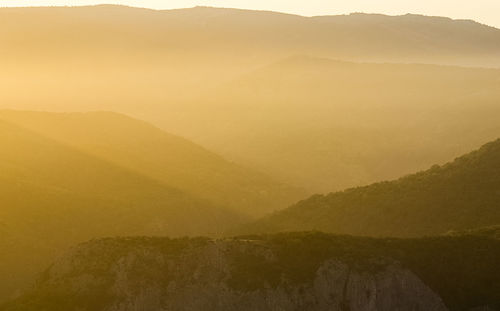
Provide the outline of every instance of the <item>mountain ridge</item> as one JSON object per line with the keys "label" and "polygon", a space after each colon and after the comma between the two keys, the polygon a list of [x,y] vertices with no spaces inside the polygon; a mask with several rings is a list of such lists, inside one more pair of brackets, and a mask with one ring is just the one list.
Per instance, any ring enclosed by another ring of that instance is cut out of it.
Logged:
{"label": "mountain ridge", "polygon": [[257,171],[253,171],[226,160],[222,157],[182,137],[168,133],[144,121],[113,112],[54,113],[27,111],[0,110],[0,119],[9,121],[26,128],[93,155],[157,180],[162,183],[232,209],[255,217],[272,210],[284,207],[300,196],[301,191],[273,181],[273,179]]}
{"label": "mountain ridge", "polygon": [[198,99],[185,103],[183,107],[211,114],[220,126],[215,129],[194,114],[188,112],[179,115],[196,119],[197,127],[187,127],[181,121],[169,125],[189,137],[231,159],[237,159],[248,166],[264,169],[285,182],[317,192],[334,191],[394,178],[441,163],[476,148],[500,135],[500,128],[492,116],[500,112],[494,100],[500,95],[500,70],[490,68],[474,68],[440,65],[380,63],[360,63],[301,55],[283,59],[243,75],[209,92],[201,93]]}
{"label": "mountain ridge", "polygon": [[455,18],[444,16],[424,14],[414,13],[392,14],[361,12],[353,12],[341,14],[311,15],[304,15],[292,13],[277,11],[262,9],[250,9],[226,7],[199,5],[191,7],[167,9],[159,9],[144,7],[127,5],[113,4],[97,4],[95,5],[84,5],[62,6],[30,6],[8,7],[0,7],[0,9],[23,9],[60,8],[105,8],[132,9],[165,12],[164,13],[193,10],[203,10],[226,11],[233,12],[264,13],[272,13],[278,15],[282,15],[295,16],[305,18],[330,18],[351,16],[370,17],[390,17],[399,18],[404,17],[423,18],[442,19],[450,21],[463,22],[478,24],[491,28],[500,29],[497,27],[479,22],[473,19]]}

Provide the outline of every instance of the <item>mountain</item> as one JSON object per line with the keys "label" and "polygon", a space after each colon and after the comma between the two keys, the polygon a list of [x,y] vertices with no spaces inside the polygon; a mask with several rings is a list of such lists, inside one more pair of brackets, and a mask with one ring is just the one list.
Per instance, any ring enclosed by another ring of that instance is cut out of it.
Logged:
{"label": "mountain", "polygon": [[500,273],[497,268],[500,257],[500,240],[472,234],[415,239],[377,239],[329,235],[321,233],[286,233],[277,235],[244,237],[218,240],[202,239],[178,239],[138,237],[95,240],[78,246],[57,260],[41,276],[35,288],[19,298],[0,307],[1,311],[114,310],[278,310],[422,310],[449,311],[500,310]]}
{"label": "mountain", "polygon": [[0,212],[1,233],[0,240],[0,297],[4,298],[32,278],[33,273],[46,264],[59,252],[73,244],[96,237],[130,234],[179,235],[216,233],[244,219],[242,215],[180,191],[148,177],[111,163],[4,121],[0,121],[0,172],[0,195],[2,202]]}
{"label": "mountain", "polygon": [[454,230],[464,230],[500,224],[500,190],[500,139],[487,144],[477,150],[443,166],[435,165],[429,170],[388,182],[384,182],[325,195],[316,195],[284,210],[249,225],[243,231],[254,232],[266,232],[308,230],[319,230],[327,232],[352,234],[356,235],[410,237],[438,234]]}
{"label": "mountain", "polygon": [[169,186],[197,196],[218,205],[252,217],[257,217],[274,210],[280,209],[305,196],[305,192],[274,181],[266,175],[239,166],[185,139],[165,132],[145,122],[112,112],[74,113],[53,113],[0,110],[0,119],[37,133],[71,147],[158,181]]}
{"label": "mountain", "polygon": [[159,11],[119,6],[103,5],[83,7],[1,8],[0,53],[0,89],[2,108],[73,111],[94,110],[110,110],[135,114],[142,118],[147,111],[154,118],[154,106],[176,105],[179,100],[192,97],[194,90],[207,90],[260,67],[297,54],[354,61],[424,63],[476,66],[500,67],[500,30],[470,21],[413,15],[393,16],[358,14],[338,16],[306,17],[270,12],[200,7],[190,9]]}
{"label": "mountain", "polygon": [[[51,51],[71,57],[59,48],[69,48],[80,54],[87,52],[99,52],[107,56],[116,50],[129,51],[119,57],[130,57],[132,52],[148,53],[152,56],[162,55],[152,50],[161,50],[169,57],[179,57],[182,52],[192,56],[214,57],[214,53],[221,52],[234,59],[240,59],[246,56],[260,57],[267,56],[284,56],[303,53],[325,57],[363,61],[388,61],[460,64],[469,64],[477,66],[499,65],[500,33],[498,29],[467,20],[453,20],[448,18],[417,15],[390,16],[375,14],[352,14],[348,15],[307,17],[274,12],[202,7],[162,11],[111,5],[76,7],[4,8],[0,11],[3,23],[2,40],[12,44],[2,53],[23,52],[20,56],[26,56],[26,43],[42,48],[32,58]],[[237,56],[242,51],[246,54]]]}
{"label": "mountain", "polygon": [[[281,191],[287,189],[272,182],[265,177],[234,165],[186,140],[166,133],[141,121],[113,113],[80,113],[67,114],[2,111],[0,115],[0,194],[1,199],[0,220],[0,300],[28,283],[36,272],[60,252],[73,244],[97,237],[125,235],[165,235],[174,236],[220,234],[238,223],[245,222],[268,209],[277,208]],[[291,199],[302,192],[290,190]]]}
{"label": "mountain", "polygon": [[307,189],[311,193],[341,190],[401,176],[453,158],[500,136],[500,129],[494,117],[498,112],[499,70],[417,65],[410,63],[425,63],[498,68],[500,64],[500,30],[470,21],[414,15],[394,16],[359,14],[340,16],[306,17],[270,12],[199,7],[190,9],[162,11],[105,5],[67,8],[0,8],[0,108],[51,111],[84,111],[107,110],[119,112],[150,122],[168,132],[184,137],[230,160],[269,174],[284,183]]}
{"label": "mountain", "polygon": [[[500,97],[500,70],[412,64],[387,64],[355,63],[304,56],[288,58],[245,75],[206,94],[176,110],[179,115],[176,121],[165,122],[162,126],[181,133],[234,161],[263,170],[282,181],[319,193],[342,190],[394,178],[425,169],[437,163],[441,164],[500,136],[500,126],[495,116],[500,114],[496,99]],[[196,126],[183,123],[184,119],[195,120]],[[204,119],[203,115],[211,115],[210,120]],[[218,127],[211,126],[214,120]],[[159,116],[157,123],[162,124]]]}

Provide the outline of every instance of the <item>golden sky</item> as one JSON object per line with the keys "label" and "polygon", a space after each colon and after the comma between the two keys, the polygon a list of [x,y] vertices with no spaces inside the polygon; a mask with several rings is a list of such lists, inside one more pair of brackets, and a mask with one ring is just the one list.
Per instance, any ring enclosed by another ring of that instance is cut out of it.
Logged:
{"label": "golden sky", "polygon": [[97,1],[93,0],[0,0],[0,6],[20,6],[73,5],[87,5],[105,3],[112,3],[159,9],[165,9],[191,7],[199,5],[208,6],[256,9],[278,11],[309,16],[318,15],[344,14],[354,12],[381,13],[395,15],[411,13],[440,16],[463,19],[472,19],[482,23],[500,28],[500,0],[387,0],[290,0],[124,0],[120,1],[106,0]]}

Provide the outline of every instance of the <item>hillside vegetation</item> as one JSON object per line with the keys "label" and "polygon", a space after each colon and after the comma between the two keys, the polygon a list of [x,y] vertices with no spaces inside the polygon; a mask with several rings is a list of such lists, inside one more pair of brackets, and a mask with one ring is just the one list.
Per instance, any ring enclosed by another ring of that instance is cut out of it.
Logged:
{"label": "hillside vegetation", "polygon": [[498,203],[500,199],[500,139],[485,145],[478,150],[458,158],[454,161],[442,166],[437,165],[428,170],[392,181],[384,182],[325,195],[315,195],[288,208],[247,226],[243,231],[254,232],[266,232],[312,230],[359,235],[409,237],[439,234],[454,230],[474,229],[479,227],[497,225],[500,221],[500,211]]}

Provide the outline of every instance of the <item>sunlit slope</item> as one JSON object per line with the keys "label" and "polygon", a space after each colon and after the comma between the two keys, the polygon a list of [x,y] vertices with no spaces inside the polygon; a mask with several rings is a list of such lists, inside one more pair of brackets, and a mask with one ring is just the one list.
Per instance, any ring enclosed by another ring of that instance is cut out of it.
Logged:
{"label": "sunlit slope", "polygon": [[447,18],[410,15],[392,17],[380,15],[355,14],[346,16],[305,17],[269,12],[206,8],[160,11],[114,6],[97,6],[73,8],[0,8],[0,67],[0,97],[3,107],[30,109],[58,109],[62,110],[105,109],[141,113],[158,105],[170,105],[203,89],[210,88],[246,72],[291,55],[302,54],[355,61],[410,62],[500,67],[500,30],[469,21],[452,20]]}
{"label": "sunlit slope", "polygon": [[393,181],[380,183],[326,195],[316,195],[289,208],[248,226],[245,230],[249,232],[268,232],[298,230],[319,230],[329,232],[376,236],[418,236],[442,233],[452,230],[463,230],[500,224],[500,140],[486,144],[478,150],[459,158],[452,162],[442,166],[435,166],[428,170]]}
{"label": "sunlit slope", "polygon": [[[426,65],[354,63],[304,57],[289,58],[244,76],[191,103],[184,105],[184,114],[179,114],[178,120],[187,119],[196,120],[197,127],[191,127],[174,120],[163,125],[177,130],[226,156],[263,169],[289,183],[308,188],[316,192],[333,191],[398,177],[456,157],[500,136],[500,125],[497,117],[500,113],[500,70]],[[204,119],[203,115],[211,115],[210,120]]]}
{"label": "sunlit slope", "polygon": [[178,236],[217,233],[242,220],[241,216],[144,176],[16,126],[0,121],[0,225],[0,300],[11,294],[28,280],[57,253],[77,242],[97,237],[121,235],[171,235]]}
{"label": "sunlit slope", "polygon": [[260,216],[267,212],[285,207],[306,195],[305,192],[281,184],[262,174],[235,165],[187,140],[164,132],[159,129],[144,122],[118,114],[107,112],[85,113],[51,113],[16,111],[0,111],[0,120],[6,120],[105,160],[149,177],[168,185],[210,201],[219,206],[224,206],[237,212],[251,216]]}

